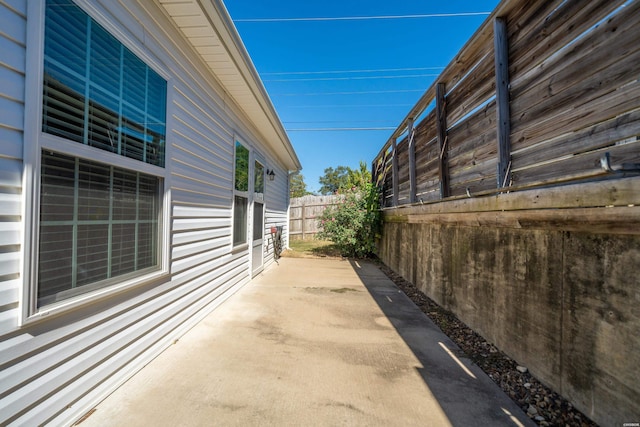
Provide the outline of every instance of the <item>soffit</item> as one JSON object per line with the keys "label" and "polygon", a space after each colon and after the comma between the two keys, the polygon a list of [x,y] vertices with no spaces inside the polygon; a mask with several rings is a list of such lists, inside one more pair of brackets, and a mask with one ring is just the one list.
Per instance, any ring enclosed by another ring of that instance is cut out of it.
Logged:
{"label": "soffit", "polygon": [[266,144],[270,146],[289,170],[300,170],[301,165],[284,129],[232,22],[221,0],[158,0],[163,8],[205,63],[227,93],[232,98],[263,137]]}

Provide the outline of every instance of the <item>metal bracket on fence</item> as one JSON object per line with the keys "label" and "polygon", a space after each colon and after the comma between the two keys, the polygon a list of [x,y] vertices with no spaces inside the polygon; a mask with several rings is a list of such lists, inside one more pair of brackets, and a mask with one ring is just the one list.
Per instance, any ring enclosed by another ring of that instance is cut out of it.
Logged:
{"label": "metal bracket on fence", "polygon": [[601,168],[605,171],[611,173],[618,173],[633,172],[640,173],[640,164],[636,163],[624,163],[619,166],[612,166],[610,160],[610,153],[606,151],[600,160]]}

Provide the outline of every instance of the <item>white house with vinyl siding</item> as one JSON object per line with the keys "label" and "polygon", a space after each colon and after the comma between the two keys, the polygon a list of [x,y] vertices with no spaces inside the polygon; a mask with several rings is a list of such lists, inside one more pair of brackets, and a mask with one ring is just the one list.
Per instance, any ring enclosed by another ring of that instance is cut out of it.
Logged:
{"label": "white house with vinyl siding", "polygon": [[75,421],[274,260],[270,227],[282,226],[285,246],[288,226],[288,173],[302,167],[221,0],[0,0],[0,425],[66,425]]}

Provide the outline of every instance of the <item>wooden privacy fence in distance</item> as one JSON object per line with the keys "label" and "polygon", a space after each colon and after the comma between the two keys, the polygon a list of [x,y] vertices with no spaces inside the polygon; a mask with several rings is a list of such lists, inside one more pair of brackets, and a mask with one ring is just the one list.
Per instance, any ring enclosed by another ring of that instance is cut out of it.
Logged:
{"label": "wooden privacy fence in distance", "polygon": [[382,148],[372,165],[373,179],[382,189],[382,207],[431,202],[452,197],[469,197],[541,186],[638,174],[640,167],[640,34],[640,0],[606,0],[579,1],[545,0],[504,0],[416,104]]}
{"label": "wooden privacy fence in distance", "polygon": [[297,198],[292,198],[290,202],[290,227],[289,234],[291,239],[313,239],[320,229],[317,219],[327,207],[338,204],[343,197],[338,195],[322,196],[316,196],[310,195]]}

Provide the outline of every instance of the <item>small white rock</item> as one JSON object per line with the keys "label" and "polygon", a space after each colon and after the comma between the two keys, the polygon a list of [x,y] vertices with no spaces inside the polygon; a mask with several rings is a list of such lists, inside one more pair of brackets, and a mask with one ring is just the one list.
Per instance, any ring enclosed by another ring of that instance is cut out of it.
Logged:
{"label": "small white rock", "polygon": [[524,383],[524,384],[523,386],[528,389],[532,386],[531,385],[530,383]]}
{"label": "small white rock", "polygon": [[516,368],[519,372],[524,373],[525,373],[529,370],[525,367],[523,366],[517,366]]}
{"label": "small white rock", "polygon": [[530,405],[529,406],[527,412],[532,415],[533,415],[537,414],[537,410],[534,406]]}

